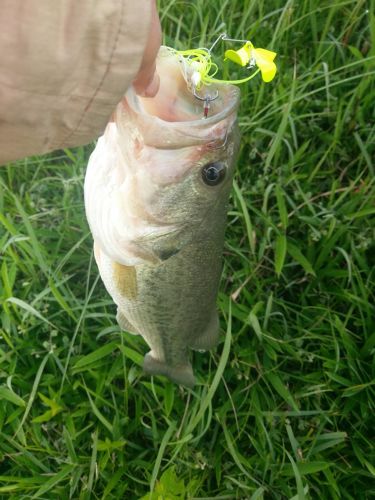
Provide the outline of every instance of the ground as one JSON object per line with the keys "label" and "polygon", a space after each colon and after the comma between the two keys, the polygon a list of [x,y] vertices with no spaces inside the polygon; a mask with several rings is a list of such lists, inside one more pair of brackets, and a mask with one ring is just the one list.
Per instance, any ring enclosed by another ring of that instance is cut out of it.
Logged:
{"label": "ground", "polygon": [[159,377],[151,379],[141,373],[141,360],[147,348],[142,339],[120,332],[115,320],[116,310],[100,281],[92,252],[92,241],[84,215],[82,183],[91,146],[27,159],[2,167],[0,172],[1,312],[0,361],[0,498],[138,499],[143,498],[292,499],[365,499],[374,497],[374,375],[373,360],[375,337],[374,274],[375,252],[374,116],[375,2],[348,0],[329,1],[231,0],[184,2],[161,0],[160,11],[166,44],[182,49],[206,45],[224,31],[234,38],[251,39],[255,46],[276,50],[278,73],[270,84],[255,78],[243,87],[239,121],[242,136],[241,151],[232,195],[226,239],[223,277],[218,299],[223,333],[217,350],[209,354],[195,353],[193,362],[199,383],[194,390],[183,389]]}

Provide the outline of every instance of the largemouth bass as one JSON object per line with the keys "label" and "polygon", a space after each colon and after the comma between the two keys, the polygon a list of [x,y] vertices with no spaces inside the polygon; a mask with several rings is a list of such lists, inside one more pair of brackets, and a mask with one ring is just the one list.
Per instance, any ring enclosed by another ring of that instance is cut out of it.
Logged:
{"label": "largemouth bass", "polygon": [[203,119],[202,103],[188,90],[178,58],[162,46],[157,61],[157,69],[160,76],[160,89],[156,97],[151,99],[139,98],[131,90],[117,107],[113,120],[107,127],[90,158],[85,180],[85,202],[87,218],[93,235],[95,258],[105,287],[117,305],[117,320],[121,328],[131,333],[142,335],[151,350],[144,358],[144,370],[150,374],[161,374],[178,383],[190,387],[196,382],[189,359],[189,349],[209,350],[217,344],[219,332],[219,320],[215,303],[221,274],[221,264],[227,209],[239,140],[236,122],[236,115],[239,99],[239,89],[230,85],[212,85],[207,88],[211,94],[218,90],[218,99],[212,101],[208,117]]}

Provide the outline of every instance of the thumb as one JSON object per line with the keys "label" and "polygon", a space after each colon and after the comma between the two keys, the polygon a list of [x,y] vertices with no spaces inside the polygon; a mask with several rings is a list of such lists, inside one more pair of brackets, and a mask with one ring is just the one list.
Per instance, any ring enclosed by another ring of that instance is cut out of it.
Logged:
{"label": "thumb", "polygon": [[139,73],[136,78],[133,82],[133,86],[135,91],[139,96],[144,97],[154,97],[157,93],[159,89],[160,81],[159,75],[156,71],[154,64],[152,69],[146,72]]}
{"label": "thumb", "polygon": [[151,23],[149,35],[146,45],[141,65],[138,74],[133,82],[133,86],[137,94],[143,97],[154,97],[158,91],[160,82],[158,74],[156,72],[156,59],[161,43],[161,29],[159,17],[157,13],[155,2],[152,0],[151,5],[152,10],[151,17]]}

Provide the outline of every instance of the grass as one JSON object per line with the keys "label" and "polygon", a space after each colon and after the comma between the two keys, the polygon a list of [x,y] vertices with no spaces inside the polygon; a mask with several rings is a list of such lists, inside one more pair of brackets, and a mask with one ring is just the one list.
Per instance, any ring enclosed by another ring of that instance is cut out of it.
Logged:
{"label": "grass", "polygon": [[255,79],[243,89],[239,118],[242,146],[229,214],[223,277],[218,302],[225,334],[216,352],[193,355],[199,385],[191,392],[155,376],[152,380],[141,374],[141,361],[147,348],[141,338],[120,333],[115,321],[115,309],[98,277],[82,201],[82,182],[91,146],[23,160],[0,169],[1,313],[0,360],[0,498],[138,499],[143,498],[290,499],[365,499],[374,497],[374,369],[375,321],[374,288],[375,242],[374,119],[375,4],[363,0],[259,2],[232,0],[184,2],[161,0],[160,11],[166,43],[180,49],[206,44],[224,30],[233,37],[250,37],[257,46],[276,49],[279,72],[274,82],[266,85]]}

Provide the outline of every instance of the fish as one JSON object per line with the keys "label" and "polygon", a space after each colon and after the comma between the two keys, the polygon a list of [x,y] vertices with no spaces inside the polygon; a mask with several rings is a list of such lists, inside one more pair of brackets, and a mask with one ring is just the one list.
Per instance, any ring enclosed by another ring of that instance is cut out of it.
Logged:
{"label": "fish", "polygon": [[237,111],[239,103],[239,89],[233,85],[213,84],[199,92],[219,93],[217,99],[211,102],[208,116],[204,119],[202,104],[189,90],[179,58],[166,47],[161,47],[157,60],[157,71],[160,77],[160,89],[154,98],[140,98],[131,88],[119,104],[89,159],[84,184],[85,211],[94,242],[94,254],[102,281],[117,307],[116,319],[121,329],[129,333],[141,335],[151,350],[144,356],[143,371],[150,375],[163,375],[178,384],[192,389],[196,382],[190,359],[191,350],[205,351],[213,349],[219,341],[220,326],[216,302],[222,270],[222,257],[229,199],[239,146]]}

